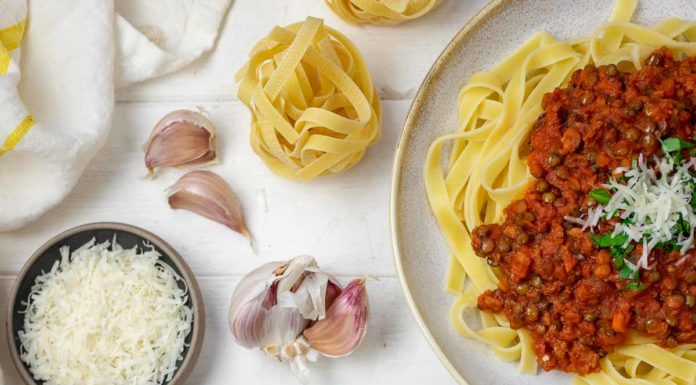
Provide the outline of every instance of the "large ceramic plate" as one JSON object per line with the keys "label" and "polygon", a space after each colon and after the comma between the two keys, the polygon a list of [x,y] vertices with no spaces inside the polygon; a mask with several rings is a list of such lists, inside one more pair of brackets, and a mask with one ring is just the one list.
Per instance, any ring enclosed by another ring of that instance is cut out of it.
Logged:
{"label": "large ceramic plate", "polygon": [[[570,384],[570,376],[558,373],[541,373],[537,376],[525,376],[517,374],[516,363],[502,362],[485,346],[475,341],[461,337],[449,326],[448,311],[453,298],[442,290],[447,263],[448,250],[444,240],[441,236],[427,202],[423,179],[423,167],[427,149],[434,139],[457,128],[456,97],[460,87],[474,72],[490,68],[521,44],[534,32],[545,30],[562,39],[585,36],[606,20],[613,6],[613,0],[495,0],[485,8],[458,33],[436,62],[419,90],[407,119],[397,150],[393,176],[391,218],[396,265],[408,300],[419,325],[439,357],[459,382],[478,385]],[[692,0],[639,0],[639,7],[634,18],[638,23],[651,25],[670,17],[696,19],[696,2]]]}

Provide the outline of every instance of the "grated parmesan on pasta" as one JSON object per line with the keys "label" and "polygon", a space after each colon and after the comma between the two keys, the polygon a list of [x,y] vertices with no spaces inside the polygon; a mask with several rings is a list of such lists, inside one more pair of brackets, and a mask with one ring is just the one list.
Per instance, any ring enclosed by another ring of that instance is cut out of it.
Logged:
{"label": "grated parmesan on pasta", "polygon": [[192,311],[186,304],[188,297],[187,290],[179,287],[178,282],[183,280],[172,268],[159,259],[160,255],[153,247],[140,252],[135,249],[124,249],[115,242],[96,244],[94,239],[70,254],[68,246],[60,248],[62,260],[54,264],[49,272],[37,277],[28,299],[23,329],[19,333],[21,345],[21,358],[28,366],[35,379],[44,381],[46,385],[159,385],[172,378],[185,346],[185,339],[192,329]]}
{"label": "grated parmesan on pasta", "polygon": [[[617,168],[615,173],[623,173],[625,181],[620,183],[612,177],[604,187],[613,192],[607,205],[599,205],[589,210],[585,218],[565,217],[567,221],[582,225],[583,229],[596,227],[601,219],[617,216],[622,220],[614,225],[612,236],[623,234],[627,235],[625,246],[631,242],[642,244],[642,252],[635,264],[625,261],[633,270],[641,269],[651,269],[648,258],[650,251],[661,244],[674,240],[682,256],[694,246],[693,241],[696,218],[691,201],[694,193],[691,182],[696,181],[691,172],[696,169],[696,156],[685,162],[676,162],[673,157],[667,156],[650,164],[641,154],[632,168]],[[687,235],[678,230],[679,221],[686,221],[689,225]]]}

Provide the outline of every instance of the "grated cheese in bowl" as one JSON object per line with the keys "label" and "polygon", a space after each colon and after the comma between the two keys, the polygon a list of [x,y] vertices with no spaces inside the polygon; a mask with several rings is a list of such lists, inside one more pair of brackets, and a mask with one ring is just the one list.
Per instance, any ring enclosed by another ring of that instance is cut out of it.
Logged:
{"label": "grated cheese in bowl", "polygon": [[[160,254],[152,248],[141,251],[121,248],[114,240],[113,246],[108,242],[96,244],[94,239],[71,253],[65,245],[60,250],[62,260],[54,264],[49,272],[37,277],[27,300],[23,328],[19,332],[21,360],[27,364],[34,378],[48,385],[149,385],[162,384],[170,380],[176,372],[178,360],[182,359],[186,337],[191,333],[193,316],[191,308],[187,305],[188,295],[184,280],[168,265],[159,259]],[[179,282],[184,282],[184,288],[179,288]]]}

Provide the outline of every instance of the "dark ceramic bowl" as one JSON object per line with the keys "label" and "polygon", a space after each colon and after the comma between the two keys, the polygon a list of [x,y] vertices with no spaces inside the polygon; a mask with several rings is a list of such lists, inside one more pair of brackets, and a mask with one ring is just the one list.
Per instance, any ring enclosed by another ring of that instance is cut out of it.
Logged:
{"label": "dark ceramic bowl", "polygon": [[[190,374],[199,356],[204,338],[205,315],[203,299],[200,288],[192,272],[182,257],[170,246],[156,235],[137,227],[125,224],[104,222],[83,225],[68,230],[52,238],[38,249],[28,260],[18,275],[10,295],[6,323],[7,339],[12,360],[25,384],[30,385],[41,385],[43,381],[38,381],[33,378],[27,366],[20,358],[18,331],[24,326],[24,314],[19,311],[23,309],[21,302],[26,301],[37,276],[49,271],[55,262],[60,260],[59,248],[66,245],[73,251],[95,237],[97,243],[112,241],[115,235],[119,244],[125,248],[137,246],[141,247],[146,243],[152,245],[161,255],[160,259],[174,269],[185,281],[189,291],[188,306],[192,309],[193,315],[192,331],[187,337],[182,360],[178,361],[178,368],[171,380],[166,385],[181,385]],[[178,283],[183,287],[183,282]]]}

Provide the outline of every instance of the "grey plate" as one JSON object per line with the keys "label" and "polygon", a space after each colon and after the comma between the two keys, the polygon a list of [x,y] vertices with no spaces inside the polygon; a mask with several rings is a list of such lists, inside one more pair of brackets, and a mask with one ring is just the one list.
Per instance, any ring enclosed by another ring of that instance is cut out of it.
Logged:
{"label": "grey plate", "polygon": [[[457,114],[456,97],[460,88],[474,72],[488,69],[512,52],[535,32],[546,30],[561,39],[587,36],[607,19],[615,1],[581,0],[495,0],[485,8],[458,33],[435,63],[416,96],[407,120],[396,152],[393,177],[391,215],[395,262],[406,296],[416,319],[433,348],[458,382],[473,385],[513,385],[570,384],[570,376],[560,373],[544,373],[537,376],[525,376],[517,373],[516,364],[499,361],[485,345],[458,335],[449,325],[448,310],[454,298],[443,291],[448,252],[427,202],[423,179],[423,167],[429,145],[438,137],[457,130]],[[639,0],[639,8],[633,20],[650,26],[671,16],[692,19],[696,18],[696,2],[689,0]]]}
{"label": "grey plate", "polygon": [[23,308],[21,302],[26,300],[37,276],[50,269],[56,261],[60,260],[59,248],[66,245],[75,250],[94,238],[99,243],[113,240],[115,235],[119,244],[125,248],[140,247],[147,243],[153,246],[161,255],[160,259],[174,269],[186,282],[189,291],[188,306],[192,308],[194,314],[192,331],[187,338],[182,360],[178,362],[177,372],[167,385],[181,385],[190,374],[199,356],[204,338],[205,318],[204,304],[200,288],[192,272],[181,256],[170,246],[160,238],[145,230],[131,225],[116,223],[92,223],[70,229],[52,238],[38,249],[28,260],[19,274],[10,295],[6,324],[7,339],[13,362],[25,384],[29,385],[42,384],[43,382],[35,381],[24,362],[19,358],[19,346],[18,331],[22,328],[24,321],[24,314],[19,312]]}

